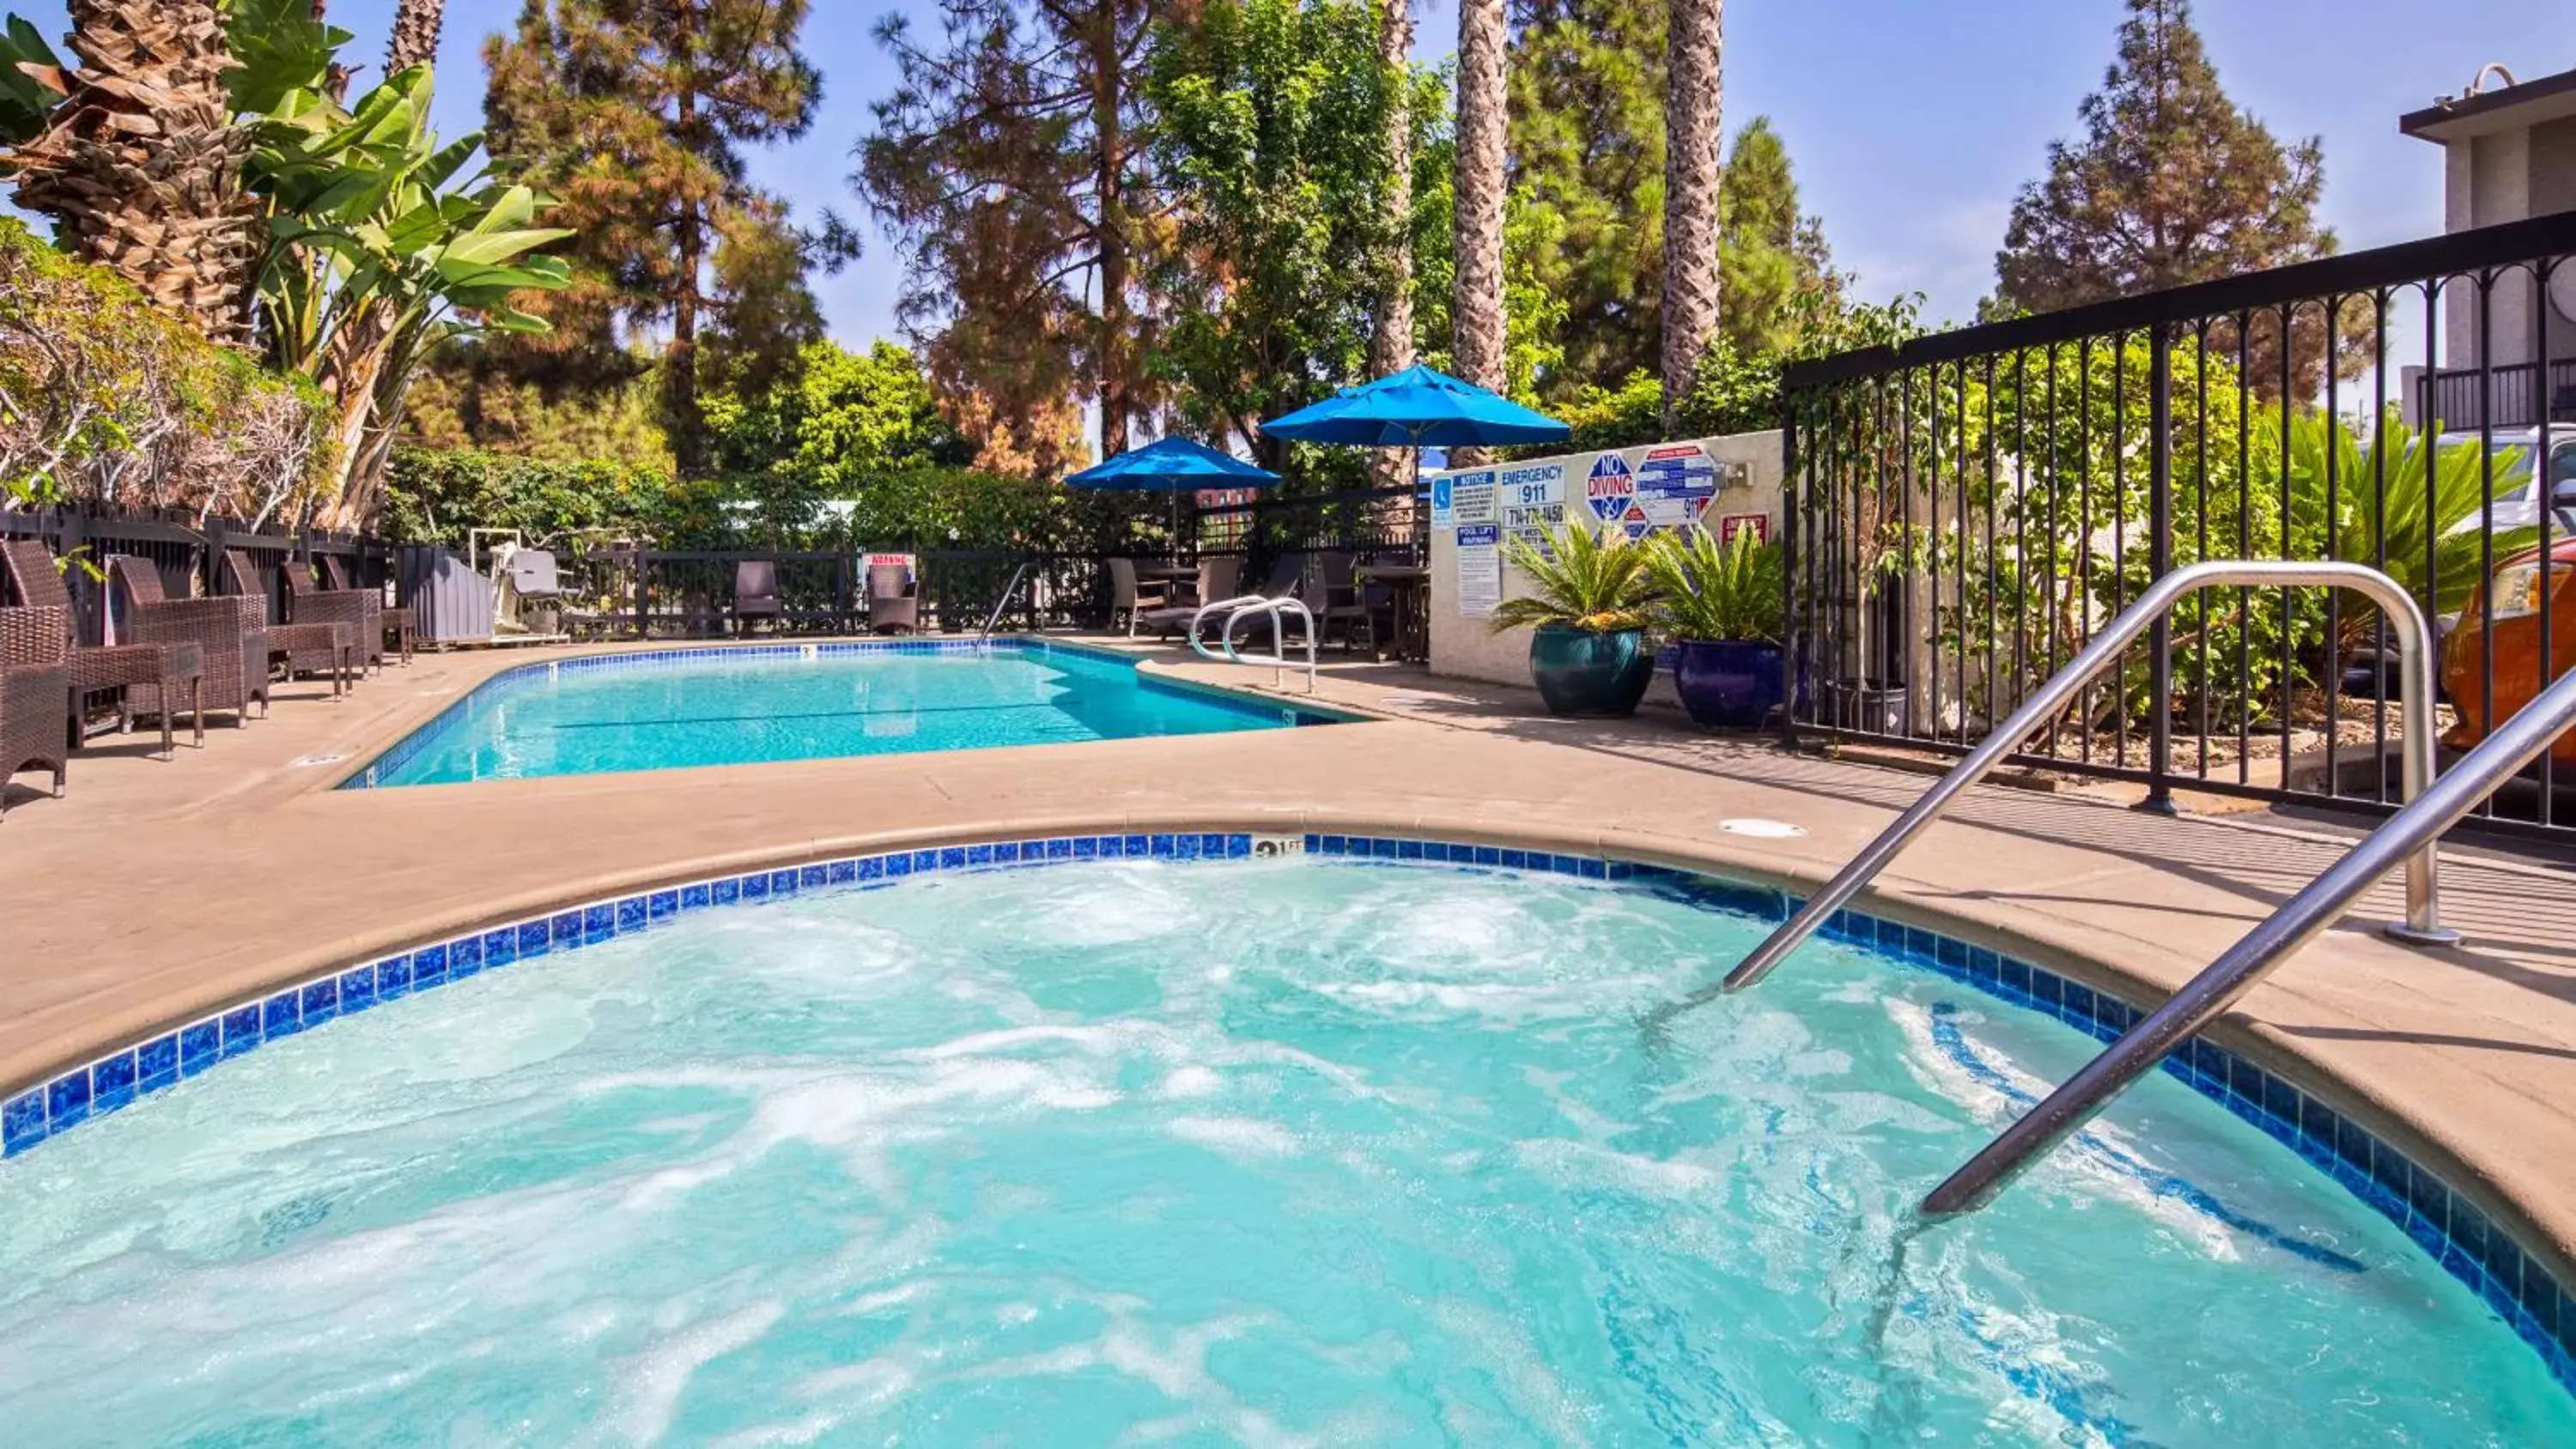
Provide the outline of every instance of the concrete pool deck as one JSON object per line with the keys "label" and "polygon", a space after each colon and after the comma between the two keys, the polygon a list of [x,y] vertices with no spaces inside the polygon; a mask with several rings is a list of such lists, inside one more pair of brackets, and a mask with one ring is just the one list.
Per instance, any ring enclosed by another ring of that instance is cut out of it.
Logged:
{"label": "concrete pool deck", "polygon": [[[22,786],[0,834],[0,1098],[95,1055],[293,980],[458,931],[650,885],[885,846],[1100,829],[1236,828],[1417,834],[1597,851],[1790,885],[1819,882],[1929,783],[1923,776],[1690,733],[1663,721],[1567,722],[1538,717],[1535,695],[1365,663],[1327,667],[1320,700],[1388,716],[1352,726],[365,791],[328,787],[494,672],[594,648],[423,655],[332,703],[326,686],[289,686],[271,720],[210,730],[206,749],[150,760],[153,735],[103,741],[74,761],[68,800],[40,800]],[[2469,937],[2457,950],[2419,953],[2379,939],[2371,927],[2400,910],[2394,881],[2250,996],[2213,1036],[2292,1079],[2443,1174],[2569,1283],[2576,1282],[2576,872],[2470,848],[2445,861],[2445,918]],[[2338,855],[2349,833],[2268,814],[2165,820],[2087,797],[1981,788],[1882,877],[1872,908],[1986,940],[2136,1001],[2158,1001]],[[1210,666],[1162,651],[1148,667],[1268,693],[1269,671]],[[1789,821],[1807,834],[1768,840],[1719,828],[1739,817]]]}

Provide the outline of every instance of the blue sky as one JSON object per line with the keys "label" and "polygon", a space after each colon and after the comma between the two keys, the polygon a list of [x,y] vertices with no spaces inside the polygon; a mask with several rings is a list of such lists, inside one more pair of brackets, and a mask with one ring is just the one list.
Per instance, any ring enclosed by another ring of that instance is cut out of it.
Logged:
{"label": "blue sky", "polygon": [[[2077,102],[2100,82],[2123,6],[2116,0],[1737,0],[1726,7],[1726,110],[1730,123],[1768,113],[1790,146],[1807,208],[1821,215],[1840,266],[1858,273],[1864,297],[1922,290],[1930,319],[1965,318],[1988,286],[2013,192],[2040,171],[2049,139],[2073,135]],[[2396,135],[2395,117],[2463,87],[2483,62],[2502,61],[2526,79],[2576,66],[2576,35],[2564,0],[2202,0],[2195,15],[2230,93],[2285,138],[2322,135],[2326,158],[2325,216],[2348,249],[2411,239],[2441,228],[2439,149]],[[894,10],[933,14],[920,0],[814,0],[806,46],[826,76],[826,106],[803,141],[752,156],[753,174],[810,217],[825,207],[857,211],[845,184],[850,146],[868,125],[868,102],[892,86],[891,68],[869,34],[876,17]],[[482,38],[514,21],[521,0],[450,0],[442,63],[441,124],[450,134],[479,125]],[[891,332],[896,255],[880,237],[857,265],[819,285],[836,334],[848,344]],[[331,0],[334,21],[359,33],[360,56],[379,57],[395,0]],[[1456,0],[1416,0],[1422,54],[1444,55],[1454,44]],[[17,8],[51,32],[61,28],[60,0],[20,0]]]}

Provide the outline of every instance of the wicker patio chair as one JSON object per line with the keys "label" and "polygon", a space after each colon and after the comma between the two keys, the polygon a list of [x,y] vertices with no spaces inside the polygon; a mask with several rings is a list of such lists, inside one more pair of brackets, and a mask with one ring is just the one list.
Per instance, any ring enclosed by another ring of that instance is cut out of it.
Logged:
{"label": "wicker patio chair", "polygon": [[[352,663],[358,656],[360,633],[364,623],[359,601],[352,599],[323,605],[310,617],[269,624],[266,629],[271,660],[282,660],[290,680],[296,673],[326,674],[332,679],[334,700],[343,696],[351,682]],[[265,615],[269,597],[246,550],[227,550],[224,559],[235,593],[256,603]]]}
{"label": "wicker patio chair", "polygon": [[[397,653],[401,663],[407,666],[412,662],[415,636],[415,615],[409,606],[381,605],[381,591],[371,591],[356,583],[353,573],[339,556],[325,554],[319,559],[326,592],[374,592],[379,599],[381,628],[377,636],[380,648],[389,647]],[[384,662],[385,655],[379,651],[378,663]]]}
{"label": "wicker patio chair", "polygon": [[64,623],[66,656],[63,661],[71,676],[64,700],[68,740],[79,740],[83,702],[93,694],[114,691],[118,697],[120,733],[131,729],[140,690],[147,687],[161,728],[161,751],[166,759],[175,755],[171,721],[180,698],[188,699],[195,745],[203,747],[202,682],[205,670],[204,647],[189,639],[84,647],[77,641],[74,603],[49,551],[41,541],[22,540],[0,545],[0,558],[22,605],[57,611]]}
{"label": "wicker patio chair", "polygon": [[286,599],[289,620],[297,622],[353,622],[356,631],[354,661],[361,675],[370,667],[380,668],[384,664],[384,607],[380,591],[315,588],[304,566],[289,558],[279,567],[279,582]]}
{"label": "wicker patio chair", "polygon": [[[258,600],[237,597],[169,599],[164,594],[157,569],[146,559],[118,556],[108,561],[111,580],[124,589],[129,603],[126,632],[135,644],[193,643],[202,651],[202,674],[191,698],[205,709],[232,711],[236,728],[243,724],[254,699],[268,712],[271,643],[265,629],[265,611]],[[157,683],[127,686],[135,712],[168,714],[177,707],[176,697]]]}
{"label": "wicker patio chair", "polygon": [[69,616],[62,608],[0,608],[0,818],[6,818],[8,778],[29,768],[50,768],[56,799],[65,792],[69,748],[65,709],[72,678],[62,659],[68,652]]}
{"label": "wicker patio chair", "polygon": [[875,633],[917,633],[919,628],[919,602],[909,566],[901,563],[870,564],[866,570],[867,628]]}

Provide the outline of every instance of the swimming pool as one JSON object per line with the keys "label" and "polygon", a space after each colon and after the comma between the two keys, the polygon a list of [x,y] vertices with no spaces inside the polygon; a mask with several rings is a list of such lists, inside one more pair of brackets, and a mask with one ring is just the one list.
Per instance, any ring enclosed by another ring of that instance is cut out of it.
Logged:
{"label": "swimming pool", "polygon": [[[2173,1078],[2158,1075],[1982,1215],[1918,1231],[1907,1207],[2041,1081],[2064,1077],[2095,1045],[2070,1028],[1855,946],[1813,944],[1775,982],[1642,1037],[1637,1019],[1734,959],[1768,924],[1738,893],[1495,869],[1281,861],[1161,859],[1250,852],[1244,836],[1017,843],[1064,869],[992,872],[993,846],[866,859],[843,879],[898,889],[830,889],[831,868],[777,872],[762,908],[639,913],[640,933],[510,966],[281,1040],[0,1166],[0,1413],[29,1442],[390,1442],[437,1426],[449,1442],[1645,1443],[2530,1444],[2576,1441],[2576,1405],[2477,1297],[2345,1190]],[[428,952],[371,970],[369,1001],[430,971]]]}
{"label": "swimming pool", "polygon": [[515,668],[493,678],[351,777],[342,788],[396,786],[1234,731],[1334,722],[1339,716],[1148,678],[1126,657],[1039,639],[999,639],[719,647],[598,655]]}

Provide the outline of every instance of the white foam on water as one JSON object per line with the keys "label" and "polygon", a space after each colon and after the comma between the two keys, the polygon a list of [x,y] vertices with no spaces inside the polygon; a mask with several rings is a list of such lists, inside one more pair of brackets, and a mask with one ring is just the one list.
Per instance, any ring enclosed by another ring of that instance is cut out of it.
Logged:
{"label": "white foam on water", "polygon": [[1224,1090],[1224,1077],[1216,1071],[1202,1066],[1183,1066],[1166,1075],[1156,1094],[1166,1100],[1196,1100],[1218,1095]]}
{"label": "white foam on water", "polygon": [[696,1375],[713,1361],[756,1344],[785,1314],[784,1303],[771,1299],[754,1302],[720,1316],[688,1325],[626,1360],[610,1380],[610,1396],[588,1442],[603,1444],[659,1444],[669,1435],[679,1401]]}
{"label": "white foam on water", "polygon": [[1274,1123],[1238,1116],[1184,1116],[1171,1119],[1165,1126],[1169,1134],[1239,1160],[1284,1158],[1299,1154],[1303,1146],[1293,1133]]}
{"label": "white foam on water", "polygon": [[1511,1149],[1517,1161],[1562,1188],[1580,1188],[1606,1184],[1641,1196],[1690,1201],[1720,1189],[1725,1179],[1720,1171],[1694,1163],[1659,1159],[1560,1138],[1515,1141]]}

